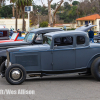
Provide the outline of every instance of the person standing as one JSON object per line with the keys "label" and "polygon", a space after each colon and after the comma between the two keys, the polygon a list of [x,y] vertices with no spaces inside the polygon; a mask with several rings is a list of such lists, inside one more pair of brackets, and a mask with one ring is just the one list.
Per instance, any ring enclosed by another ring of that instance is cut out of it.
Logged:
{"label": "person standing", "polygon": [[13,32],[12,28],[10,31],[10,36],[12,36]]}
{"label": "person standing", "polygon": [[21,36],[21,32],[19,28],[17,31],[17,33],[19,33],[20,38]]}
{"label": "person standing", "polygon": [[94,33],[91,28],[90,31],[88,33],[90,41],[90,42],[94,43]]}

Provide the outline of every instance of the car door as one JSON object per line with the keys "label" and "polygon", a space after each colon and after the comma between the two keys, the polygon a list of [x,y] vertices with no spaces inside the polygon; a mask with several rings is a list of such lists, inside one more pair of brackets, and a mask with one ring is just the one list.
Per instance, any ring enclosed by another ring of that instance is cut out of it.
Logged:
{"label": "car door", "polygon": [[74,42],[73,43],[74,39],[72,36],[67,36],[65,37],[55,38],[54,41],[53,58],[53,71],[62,71],[71,70],[75,68],[75,55]]}
{"label": "car door", "polygon": [[76,38],[76,51],[75,49],[76,53],[76,69],[79,69],[86,68],[89,61],[93,52],[90,52],[90,48],[87,44],[86,46],[87,40],[86,42],[87,38],[83,35],[77,35]]}

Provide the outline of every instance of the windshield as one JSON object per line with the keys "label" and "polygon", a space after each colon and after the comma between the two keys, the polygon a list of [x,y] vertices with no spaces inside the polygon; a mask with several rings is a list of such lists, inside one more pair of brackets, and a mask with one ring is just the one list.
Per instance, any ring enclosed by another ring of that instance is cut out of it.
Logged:
{"label": "windshield", "polygon": [[43,44],[47,44],[51,45],[52,39],[52,37],[48,36],[44,36],[43,40]]}
{"label": "windshield", "polygon": [[30,42],[32,41],[35,35],[35,33],[27,33],[24,39],[25,41]]}
{"label": "windshield", "polygon": [[15,40],[15,39],[18,34],[19,33],[13,33],[12,38],[11,36],[11,40]]}

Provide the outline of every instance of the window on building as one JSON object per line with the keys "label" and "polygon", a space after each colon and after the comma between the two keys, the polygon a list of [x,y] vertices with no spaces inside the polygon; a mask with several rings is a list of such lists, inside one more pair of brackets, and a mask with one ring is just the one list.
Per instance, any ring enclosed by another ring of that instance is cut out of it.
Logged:
{"label": "window on building", "polygon": [[94,21],[92,21],[92,25],[94,25]]}
{"label": "window on building", "polygon": [[77,43],[78,45],[83,44],[85,44],[85,37],[83,36],[77,36]]}

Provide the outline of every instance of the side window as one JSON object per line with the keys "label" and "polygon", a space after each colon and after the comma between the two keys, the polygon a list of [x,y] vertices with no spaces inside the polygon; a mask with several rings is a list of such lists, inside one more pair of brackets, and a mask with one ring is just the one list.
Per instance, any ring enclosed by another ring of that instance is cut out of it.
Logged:
{"label": "side window", "polygon": [[85,37],[83,36],[77,36],[77,40],[76,38],[77,42],[77,44],[80,45],[81,44],[85,44]]}
{"label": "side window", "polygon": [[67,37],[55,38],[54,41],[54,46],[62,46],[73,45],[73,37],[69,36]]}
{"label": "side window", "polygon": [[42,34],[37,34],[36,39],[36,41],[41,41],[42,39]]}

